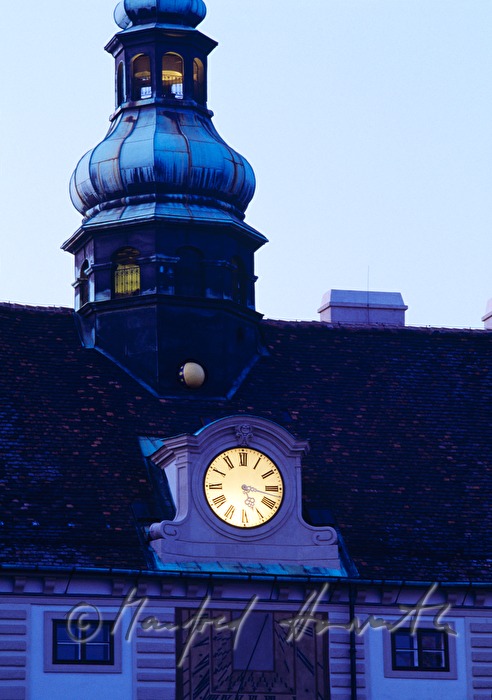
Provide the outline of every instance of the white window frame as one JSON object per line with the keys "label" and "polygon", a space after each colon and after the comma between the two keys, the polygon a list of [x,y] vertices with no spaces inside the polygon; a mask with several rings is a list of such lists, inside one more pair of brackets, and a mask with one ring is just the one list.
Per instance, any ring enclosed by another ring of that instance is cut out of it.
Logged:
{"label": "white window frame", "polygon": [[[112,664],[82,663],[58,663],[53,661],[54,644],[53,623],[55,621],[65,620],[69,610],[60,610],[44,612],[44,671],[47,673],[56,673],[113,674],[122,673],[122,641],[120,625],[113,636],[114,650],[114,660]],[[114,622],[115,615],[110,613],[101,613],[101,622]],[[98,622],[96,616],[88,615],[84,617],[84,621],[91,621]]]}

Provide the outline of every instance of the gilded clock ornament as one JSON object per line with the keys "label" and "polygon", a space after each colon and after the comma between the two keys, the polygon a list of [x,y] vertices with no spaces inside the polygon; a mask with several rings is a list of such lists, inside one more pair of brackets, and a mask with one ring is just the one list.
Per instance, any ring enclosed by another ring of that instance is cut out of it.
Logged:
{"label": "gilded clock ornament", "polygon": [[211,462],[206,471],[204,479],[204,489],[207,502],[215,516],[227,524],[241,529],[258,527],[270,521],[278,512],[284,496],[284,486],[281,474],[273,460],[263,453],[248,447],[236,447],[222,452]]}

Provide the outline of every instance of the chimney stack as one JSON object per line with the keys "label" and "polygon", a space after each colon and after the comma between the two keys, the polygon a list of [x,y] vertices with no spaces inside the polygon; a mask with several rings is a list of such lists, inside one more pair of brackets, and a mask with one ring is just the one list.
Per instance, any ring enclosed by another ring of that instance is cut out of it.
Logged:
{"label": "chimney stack", "polygon": [[331,289],[323,297],[321,307],[318,311],[322,322],[334,324],[367,326],[382,325],[401,327],[405,325],[405,312],[408,308],[404,303],[401,293],[384,292],[341,290]]}
{"label": "chimney stack", "polygon": [[484,323],[484,329],[487,330],[492,330],[492,299],[489,299],[487,303],[486,312],[484,316],[483,315],[482,320]]}

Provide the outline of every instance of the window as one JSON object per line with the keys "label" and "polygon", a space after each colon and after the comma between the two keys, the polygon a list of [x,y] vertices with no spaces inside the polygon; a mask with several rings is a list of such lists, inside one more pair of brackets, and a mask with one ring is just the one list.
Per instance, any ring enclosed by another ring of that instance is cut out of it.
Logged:
{"label": "window", "polygon": [[183,99],[183,78],[184,74],[183,61],[182,57],[174,53],[167,53],[163,56],[162,63],[162,88],[163,96],[167,98]]}
{"label": "window", "polygon": [[124,63],[120,62],[118,66],[117,75],[117,106],[121,105],[125,100],[126,95],[125,94],[125,84]]}
{"label": "window", "polygon": [[86,622],[83,629],[74,625],[69,627],[66,620],[53,620],[53,664],[73,664],[114,665],[114,639],[111,633],[112,622]]}
{"label": "window", "polygon": [[[87,612],[73,620],[71,624],[67,626],[68,611],[60,610],[44,612],[44,669],[45,673],[70,674],[120,674],[122,670],[122,634],[119,626],[113,631],[115,612],[98,610],[97,615],[93,614],[94,607],[87,605]],[[84,625],[79,629],[78,622]]]}
{"label": "window", "polygon": [[394,670],[437,671],[449,671],[449,660],[447,634],[436,630],[420,629],[413,636],[409,630],[398,630],[392,633],[392,665]]}
{"label": "window", "polygon": [[148,55],[140,54],[133,59],[132,68],[132,99],[135,100],[147,99],[152,97],[152,80],[150,58]]}
{"label": "window", "polygon": [[391,632],[387,631],[383,632],[384,672],[386,678],[457,680],[457,663],[456,634],[443,632],[433,627],[426,628],[422,627],[417,629],[412,636],[410,629],[398,629]]}
{"label": "window", "polygon": [[246,305],[247,303],[247,281],[243,261],[236,257],[231,260],[232,268],[232,300],[236,303]]}
{"label": "window", "polygon": [[88,275],[89,263],[86,259],[81,267],[79,280],[79,306],[81,307],[89,301],[89,288]]}
{"label": "window", "polygon": [[204,104],[205,100],[204,66],[201,60],[196,57],[193,62],[193,78],[194,100],[200,104]]}
{"label": "window", "polygon": [[117,251],[112,258],[115,265],[113,274],[114,278],[113,283],[114,294],[116,297],[134,295],[140,293],[140,268],[137,262],[137,259],[140,253],[137,249],[130,247],[126,247]]}

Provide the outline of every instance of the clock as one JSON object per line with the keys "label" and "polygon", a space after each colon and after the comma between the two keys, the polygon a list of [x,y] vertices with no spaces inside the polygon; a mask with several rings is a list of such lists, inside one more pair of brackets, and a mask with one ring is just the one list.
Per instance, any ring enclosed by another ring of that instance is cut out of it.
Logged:
{"label": "clock", "polygon": [[222,452],[215,457],[209,465],[204,475],[204,488],[206,500],[214,515],[229,525],[241,529],[258,527],[270,521],[279,511],[284,495],[284,488],[282,476],[276,464],[264,453],[247,447],[236,447]]}

